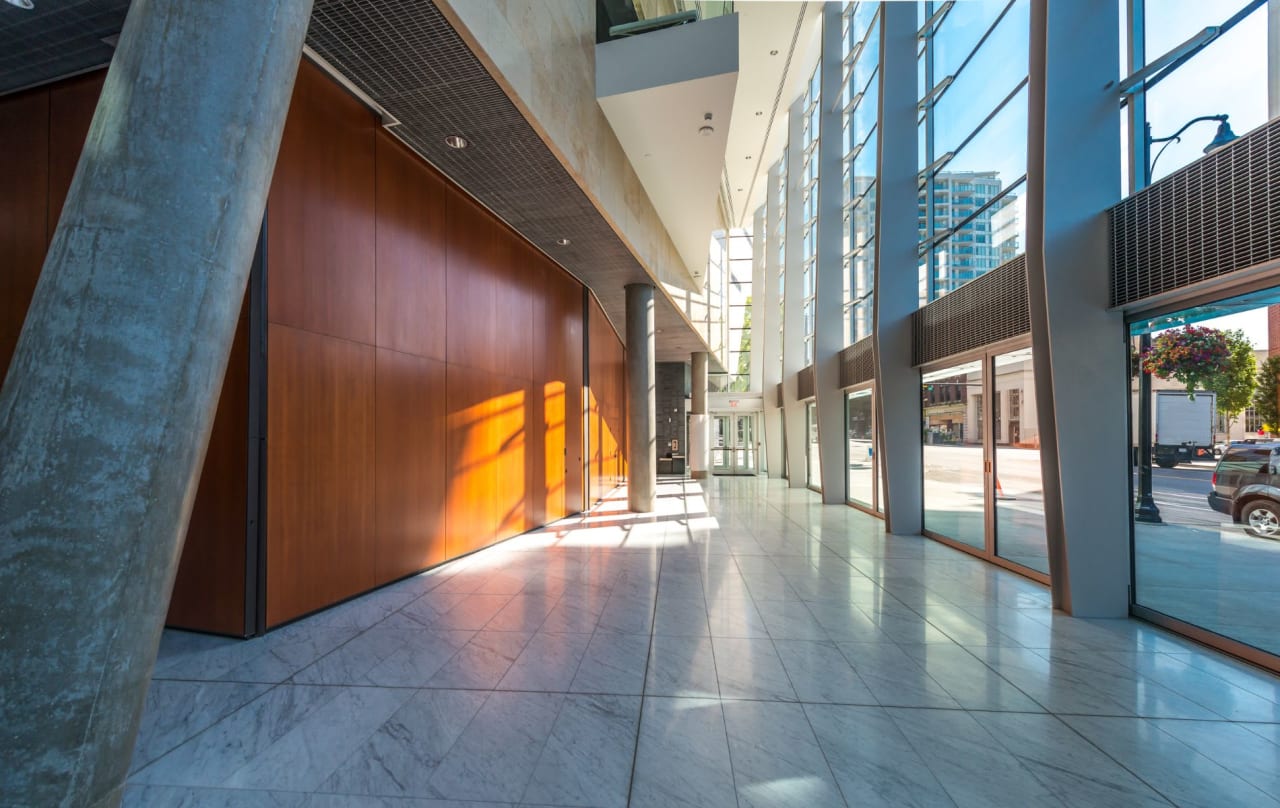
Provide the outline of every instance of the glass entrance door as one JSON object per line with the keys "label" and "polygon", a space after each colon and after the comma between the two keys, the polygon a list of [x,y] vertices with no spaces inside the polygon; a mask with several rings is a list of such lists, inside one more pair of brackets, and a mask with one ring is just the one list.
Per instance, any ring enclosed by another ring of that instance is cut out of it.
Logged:
{"label": "glass entrance door", "polygon": [[758,461],[758,448],[756,440],[756,413],[713,414],[711,457],[712,473],[722,475],[753,475],[757,473]]}

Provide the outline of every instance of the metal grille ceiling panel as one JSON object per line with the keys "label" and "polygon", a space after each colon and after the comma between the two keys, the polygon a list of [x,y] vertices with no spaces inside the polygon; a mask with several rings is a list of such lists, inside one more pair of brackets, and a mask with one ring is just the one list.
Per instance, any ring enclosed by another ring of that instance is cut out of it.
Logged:
{"label": "metal grille ceiling panel", "polygon": [[977,349],[1030,332],[1029,304],[1026,279],[1026,261],[1024,255],[1020,255],[915,312],[913,316],[913,364],[918,366]]}
{"label": "metal grille ceiling panel", "polygon": [[37,2],[33,10],[23,10],[0,1],[0,94],[105,65],[110,61],[114,48],[102,39],[119,33],[129,6],[129,0],[60,0]]}
{"label": "metal grille ceiling panel", "polygon": [[[434,3],[417,0],[317,0],[306,42],[312,49],[400,122],[392,130],[405,142],[592,289],[620,333],[625,322],[625,283],[654,283],[604,218]],[[659,288],[655,295],[655,326],[659,330],[657,360],[686,362],[690,354],[707,348]],[[446,136],[461,135],[472,144],[457,151],[445,145]],[[564,237],[571,241],[564,247],[556,242]]]}
{"label": "metal grille ceiling panel", "polygon": [[1109,210],[1112,242],[1111,305],[1122,306],[1280,258],[1280,119],[1275,120],[1124,200]]}
{"label": "metal grille ceiling panel", "polygon": [[847,387],[869,381],[874,378],[874,342],[872,337],[868,336],[844,348],[839,355],[840,363],[840,387]]}

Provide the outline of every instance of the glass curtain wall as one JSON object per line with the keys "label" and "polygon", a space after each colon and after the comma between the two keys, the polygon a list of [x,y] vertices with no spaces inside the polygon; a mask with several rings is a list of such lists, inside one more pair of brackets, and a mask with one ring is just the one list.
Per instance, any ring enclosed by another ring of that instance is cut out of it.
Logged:
{"label": "glass curtain wall", "polygon": [[751,316],[753,256],[752,237],[749,231],[735,228],[728,233],[727,314],[727,343],[726,366],[728,373],[723,382],[723,392],[748,392],[751,388]]}
{"label": "glass curtain wall", "polygon": [[843,71],[841,101],[843,105],[843,218],[844,330],[846,345],[871,335],[874,300],[874,224],[876,189],[879,41],[879,2],[856,2],[846,4],[843,15]]}
{"label": "glass curtain wall", "polygon": [[1030,347],[994,356],[992,422],[994,449],[996,551],[1002,558],[1043,573],[1049,573],[1040,449],[1032,357]]}
{"label": "glass curtain wall", "polygon": [[781,371],[785,352],[784,341],[786,248],[787,172],[788,159],[786,147],[777,167],[778,183],[771,191],[776,198],[777,219],[771,223],[773,233],[770,241],[776,253],[778,271],[776,276],[778,305],[777,318],[777,339],[778,353],[776,360]]}
{"label": "glass curtain wall", "polygon": [[[1280,462],[1280,409],[1276,394],[1280,359],[1267,359],[1271,346],[1267,310],[1280,303],[1280,290],[1271,290],[1134,322],[1130,327],[1133,352],[1140,358],[1132,364],[1132,441],[1137,455],[1137,416],[1141,374],[1149,375],[1152,428],[1151,475],[1146,492],[1135,463],[1133,479],[1135,509],[1145,499],[1153,508],[1133,520],[1134,608],[1170,617],[1275,656],[1280,656]],[[1140,338],[1146,334],[1151,344],[1143,353]],[[1243,431],[1261,421],[1261,433]],[[1196,380],[1189,395],[1186,379]],[[1249,408],[1257,420],[1247,423]]]}
{"label": "glass curtain wall", "polygon": [[1027,87],[1030,0],[972,0],[968,2],[925,2],[919,5],[922,43],[919,53],[919,200],[921,305],[946,294],[1024,252],[1025,235],[1022,188],[1026,177]]}
{"label": "glass curtain wall", "polygon": [[984,390],[983,361],[975,361],[922,374],[922,390],[924,528],[932,532],[963,543],[979,550],[986,550],[986,507],[983,394]]}
{"label": "glass curtain wall", "polygon": [[879,475],[873,391],[869,388],[847,393],[847,498],[850,503],[874,511],[882,511],[878,494],[878,479]]}
{"label": "glass curtain wall", "polygon": [[820,98],[820,69],[816,67],[808,82],[805,94],[803,130],[803,179],[800,196],[803,212],[803,240],[801,257],[802,265],[804,362],[806,366],[811,365],[814,360],[817,216],[818,200],[818,149]]}

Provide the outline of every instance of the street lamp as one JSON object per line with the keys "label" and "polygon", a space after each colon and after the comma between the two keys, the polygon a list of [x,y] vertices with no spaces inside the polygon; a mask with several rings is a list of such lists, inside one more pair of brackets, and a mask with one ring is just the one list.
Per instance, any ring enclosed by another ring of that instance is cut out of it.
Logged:
{"label": "street lamp", "polygon": [[1165,144],[1151,161],[1146,172],[1144,185],[1150,185],[1155,165],[1164,150],[1173,142],[1180,142],[1182,133],[1195,124],[1204,121],[1217,121],[1219,125],[1215,137],[1203,148],[1203,153],[1207,154],[1238,138],[1229,126],[1227,113],[1218,115],[1200,116],[1189,121],[1172,135],[1158,138],[1152,136],[1150,122],[1146,122],[1146,153],[1150,154],[1150,146],[1155,143],[1160,142]]}
{"label": "street lamp", "polygon": [[[1162,518],[1152,496],[1152,475],[1151,458],[1152,446],[1151,377],[1139,366],[1138,446],[1138,501],[1135,508],[1134,520],[1146,523],[1162,523]],[[1146,122],[1144,155],[1150,155],[1150,147],[1156,142],[1165,143],[1146,167],[1144,174],[1144,187],[1149,186],[1156,162],[1171,142],[1180,142],[1182,133],[1195,124],[1204,121],[1217,121],[1219,125],[1215,136],[1203,150],[1205,155],[1237,138],[1229,126],[1227,114],[1194,117],[1171,135],[1157,138],[1152,136],[1150,123]],[[1149,333],[1142,333],[1139,343],[1139,360],[1151,349],[1151,338]]]}

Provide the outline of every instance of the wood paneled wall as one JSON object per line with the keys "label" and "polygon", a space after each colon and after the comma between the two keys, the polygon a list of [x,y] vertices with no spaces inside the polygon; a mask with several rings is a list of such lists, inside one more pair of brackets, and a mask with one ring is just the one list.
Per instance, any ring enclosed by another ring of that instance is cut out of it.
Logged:
{"label": "wood paneled wall", "polygon": [[582,286],[378,127],[372,113],[305,61],[297,81],[268,205],[267,623],[272,626],[584,508]]}
{"label": "wood paneled wall", "polygon": [[[90,125],[105,76],[104,70],[0,99],[0,233],[0,380],[6,373]],[[245,633],[248,375],[247,312],[242,312],[175,583],[168,619],[170,625],[232,635]]]}
{"label": "wood paneled wall", "polygon": [[597,301],[590,296],[588,307],[589,348],[588,441],[590,452],[590,497],[593,503],[599,501],[624,481],[626,474],[626,375],[624,347]]}

